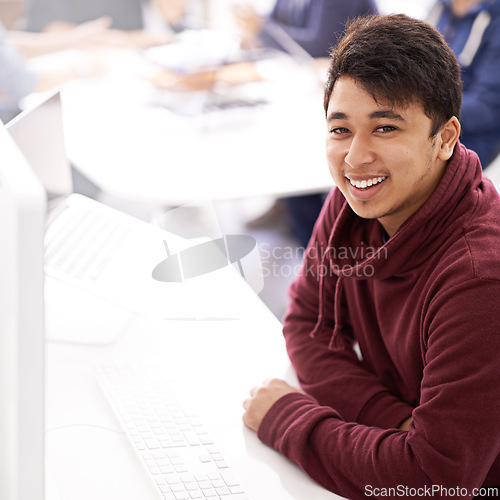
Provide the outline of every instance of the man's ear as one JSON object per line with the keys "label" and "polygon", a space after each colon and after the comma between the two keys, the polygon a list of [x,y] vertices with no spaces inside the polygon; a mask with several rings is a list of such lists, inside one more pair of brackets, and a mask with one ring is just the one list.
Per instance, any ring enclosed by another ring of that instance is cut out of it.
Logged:
{"label": "man's ear", "polygon": [[461,126],[459,120],[454,116],[443,125],[438,134],[440,141],[440,145],[438,153],[438,158],[443,161],[447,161],[451,158],[456,144],[459,138],[461,130]]}

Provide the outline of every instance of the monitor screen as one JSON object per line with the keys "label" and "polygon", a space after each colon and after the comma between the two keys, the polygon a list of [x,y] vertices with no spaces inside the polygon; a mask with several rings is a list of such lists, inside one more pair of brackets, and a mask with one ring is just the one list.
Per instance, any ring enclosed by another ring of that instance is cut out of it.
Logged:
{"label": "monitor screen", "polygon": [[69,195],[73,190],[70,164],[67,158],[64,139],[62,103],[60,93],[57,91],[44,97],[42,102],[23,111],[7,124],[7,129],[31,167],[37,175],[50,198]]}
{"label": "monitor screen", "polygon": [[46,195],[40,183],[0,121],[0,232],[1,236],[0,253],[0,499],[5,500],[43,500],[44,494],[44,385],[43,244],[46,203]]}

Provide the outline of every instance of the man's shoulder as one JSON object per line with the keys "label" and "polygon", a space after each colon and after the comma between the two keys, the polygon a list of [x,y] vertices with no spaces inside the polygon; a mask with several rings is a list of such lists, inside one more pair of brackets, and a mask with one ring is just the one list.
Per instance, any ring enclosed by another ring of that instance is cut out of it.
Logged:
{"label": "man's shoulder", "polygon": [[463,222],[457,225],[442,254],[438,267],[456,274],[463,279],[495,279],[500,280],[500,197],[490,181],[486,181],[478,193],[478,201],[475,208]]}

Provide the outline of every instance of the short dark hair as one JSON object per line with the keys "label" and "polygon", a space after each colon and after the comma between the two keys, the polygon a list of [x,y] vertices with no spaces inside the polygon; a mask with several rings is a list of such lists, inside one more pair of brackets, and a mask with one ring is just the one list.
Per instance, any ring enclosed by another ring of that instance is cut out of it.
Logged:
{"label": "short dark hair", "polygon": [[324,98],[325,113],[337,79],[346,76],[351,77],[369,93],[376,101],[383,100],[393,105],[404,106],[416,102],[421,104],[425,113],[433,122],[431,137],[453,116],[460,118],[462,94],[461,69],[455,56],[440,33],[430,25],[402,14],[382,16],[365,16],[356,18],[348,24],[345,34],[331,52],[331,63],[329,69]]}

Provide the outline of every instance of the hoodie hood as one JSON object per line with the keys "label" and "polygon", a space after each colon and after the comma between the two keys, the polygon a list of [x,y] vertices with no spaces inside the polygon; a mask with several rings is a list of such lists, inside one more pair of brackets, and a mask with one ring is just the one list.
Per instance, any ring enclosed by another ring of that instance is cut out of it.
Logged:
{"label": "hoodie hood", "polygon": [[[331,272],[338,277],[335,290],[335,327],[330,348],[341,350],[346,348],[346,343],[340,334],[342,327],[342,295],[343,283],[345,279],[381,280],[402,275],[426,261],[443,243],[449,236],[452,224],[456,224],[459,219],[468,217],[474,207],[470,201],[463,202],[466,193],[478,187],[482,180],[482,169],[477,155],[458,143],[442,178],[435,191],[421,207],[403,223],[393,236],[384,244],[382,240],[382,225],[376,220],[362,219],[353,212],[349,205],[345,202],[336,221],[328,242],[328,249],[323,258],[323,264],[330,266]],[[321,326],[326,311],[331,305],[327,304],[323,274],[320,278],[320,312],[317,324],[311,335],[314,336]]]}

